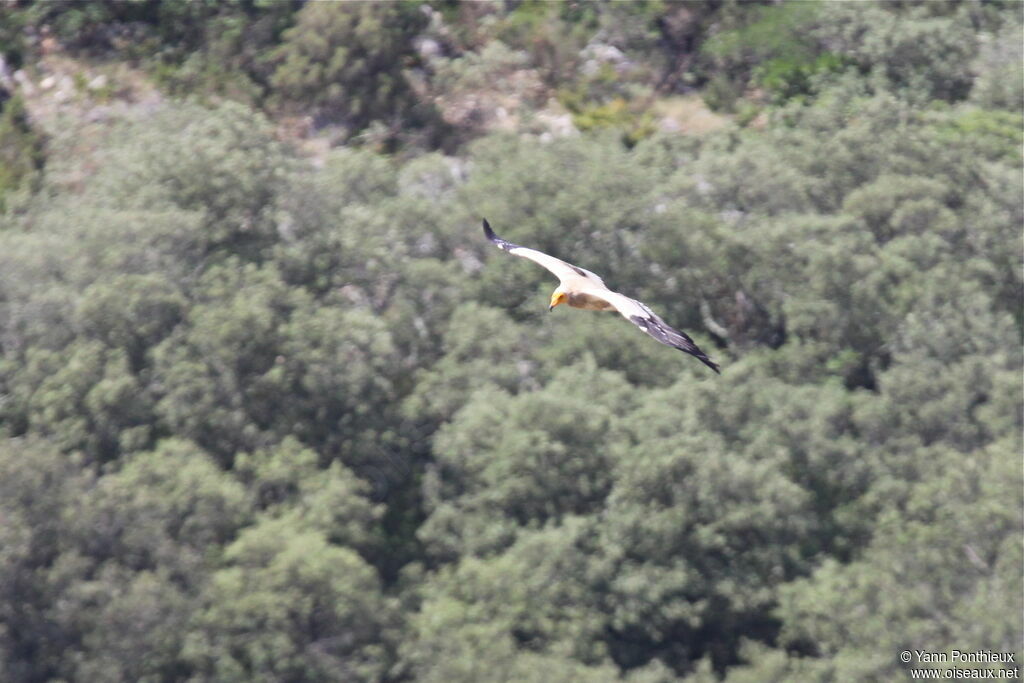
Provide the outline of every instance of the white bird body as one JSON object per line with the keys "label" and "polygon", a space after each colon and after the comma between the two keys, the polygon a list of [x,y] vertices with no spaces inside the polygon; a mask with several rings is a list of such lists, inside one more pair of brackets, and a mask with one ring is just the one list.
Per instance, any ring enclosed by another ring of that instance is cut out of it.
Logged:
{"label": "white bird body", "polygon": [[671,327],[644,304],[608,288],[600,277],[589,271],[537,250],[514,244],[500,238],[493,231],[485,219],[483,225],[485,234],[490,241],[503,250],[538,263],[557,276],[561,282],[552,295],[549,310],[562,303],[580,309],[601,311],[614,310],[658,341],[693,355],[717,373],[720,369],[697,346],[688,335]]}

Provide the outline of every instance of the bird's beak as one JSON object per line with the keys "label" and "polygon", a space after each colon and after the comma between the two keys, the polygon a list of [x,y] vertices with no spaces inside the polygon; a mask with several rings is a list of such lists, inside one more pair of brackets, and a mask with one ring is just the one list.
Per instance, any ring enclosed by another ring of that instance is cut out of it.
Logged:
{"label": "bird's beak", "polygon": [[553,304],[549,306],[549,312],[551,312],[555,306],[554,304]]}

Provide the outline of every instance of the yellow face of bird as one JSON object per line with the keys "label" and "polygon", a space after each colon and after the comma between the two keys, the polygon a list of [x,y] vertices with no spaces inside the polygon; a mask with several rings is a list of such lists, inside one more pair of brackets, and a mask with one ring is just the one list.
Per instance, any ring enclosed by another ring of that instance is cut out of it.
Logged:
{"label": "yellow face of bird", "polygon": [[549,308],[549,311],[553,310],[553,308],[560,304],[567,303],[568,299],[566,293],[560,290],[555,290],[551,297]]}

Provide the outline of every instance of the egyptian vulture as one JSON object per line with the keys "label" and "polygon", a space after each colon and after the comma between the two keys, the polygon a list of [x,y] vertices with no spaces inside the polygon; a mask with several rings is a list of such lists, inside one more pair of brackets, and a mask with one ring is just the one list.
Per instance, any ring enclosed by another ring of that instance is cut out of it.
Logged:
{"label": "egyptian vulture", "polygon": [[694,356],[717,373],[720,367],[708,358],[698,347],[688,335],[671,327],[644,304],[608,289],[600,277],[593,273],[536,250],[520,246],[499,238],[484,218],[483,227],[486,237],[499,248],[514,255],[526,258],[540,264],[559,278],[560,283],[551,296],[549,311],[558,305],[565,303],[576,308],[601,311],[614,310],[658,341]]}

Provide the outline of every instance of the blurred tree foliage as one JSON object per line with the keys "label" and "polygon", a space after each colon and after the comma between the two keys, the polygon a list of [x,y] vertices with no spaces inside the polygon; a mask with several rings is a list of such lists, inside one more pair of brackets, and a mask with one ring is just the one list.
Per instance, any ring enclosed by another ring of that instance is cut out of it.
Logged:
{"label": "blurred tree foliage", "polygon": [[9,200],[31,192],[38,181],[45,157],[42,135],[33,128],[27,116],[23,99],[20,95],[7,98],[0,88],[0,209],[4,208]]}
{"label": "blurred tree foliage", "polygon": [[275,54],[276,67],[271,82],[279,96],[287,101],[299,103],[305,111],[311,109],[318,121],[342,123],[352,132],[361,131],[373,122],[385,127],[387,139],[394,139],[403,129],[423,127],[434,114],[429,102],[420,102],[405,72],[416,67],[418,59],[413,40],[426,26],[429,18],[417,2],[362,3],[313,3],[306,5],[297,15],[295,25],[284,33],[283,41]]}
{"label": "blurred tree foliage", "polygon": [[301,0],[239,0],[228,3],[205,0],[194,2],[151,0],[72,0],[56,3],[34,0],[16,0],[4,8],[4,21],[0,30],[0,50],[9,63],[29,66],[40,51],[53,50],[50,41],[55,41],[69,53],[99,60],[116,59],[146,66],[159,82],[175,93],[222,94],[247,101],[259,101],[266,93],[273,68],[270,54],[302,5]]}
{"label": "blurred tree foliage", "polygon": [[[900,650],[1021,652],[1024,566],[1022,186],[1021,4],[1013,3],[362,3],[82,3],[8,3],[0,39],[8,63],[30,71],[47,38],[81,60],[137,60],[173,92],[194,94],[101,122],[103,145],[84,156],[74,126],[47,138],[22,93],[5,101],[0,123],[0,383],[0,680],[631,681],[889,680],[906,675]],[[550,274],[494,250],[479,233],[481,215],[511,239],[581,263],[690,333],[724,365],[721,378],[609,316],[545,310]],[[559,97],[593,119],[608,105],[629,113],[561,136],[526,127],[493,132],[485,95],[500,97],[519,86],[524,121]],[[719,130],[698,135],[629,128],[657,98],[697,87],[711,105],[740,112]],[[347,128],[312,164],[276,127],[285,111]]]}

